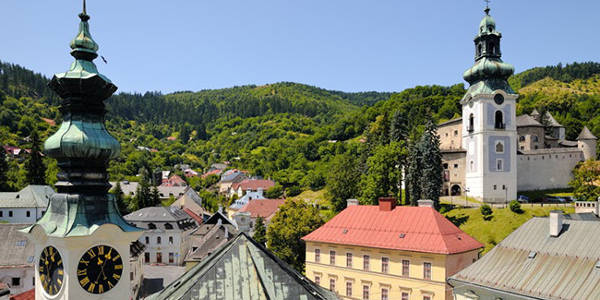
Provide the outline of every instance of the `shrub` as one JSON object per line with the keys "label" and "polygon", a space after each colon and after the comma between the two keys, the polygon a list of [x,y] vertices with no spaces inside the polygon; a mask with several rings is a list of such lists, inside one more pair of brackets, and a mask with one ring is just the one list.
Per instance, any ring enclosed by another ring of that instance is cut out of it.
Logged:
{"label": "shrub", "polygon": [[493,212],[491,206],[485,204],[480,207],[480,211],[483,216],[484,220],[488,221],[492,219],[493,215],[492,217]]}
{"label": "shrub", "polygon": [[520,204],[517,200],[512,200],[509,205],[511,211],[512,211],[519,214],[523,213],[523,211]]}
{"label": "shrub", "polygon": [[298,186],[291,186],[286,189],[286,196],[291,197],[293,197],[299,195],[302,191],[302,189]]}

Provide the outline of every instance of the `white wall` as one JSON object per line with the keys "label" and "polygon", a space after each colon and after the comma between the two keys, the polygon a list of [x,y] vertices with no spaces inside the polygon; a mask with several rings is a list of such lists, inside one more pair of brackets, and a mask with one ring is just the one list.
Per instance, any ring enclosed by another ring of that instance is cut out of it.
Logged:
{"label": "white wall", "polygon": [[[20,224],[32,224],[36,222],[40,218],[41,218],[45,209],[39,208],[0,208],[0,221],[4,221],[9,223]],[[27,217],[27,212],[29,212],[31,216]],[[12,211],[12,218],[10,215]]]}
{"label": "white wall", "polygon": [[143,258],[144,254],[142,252],[136,259],[130,259],[130,272],[128,280],[132,278],[131,283],[131,299],[137,299],[142,283],[143,279]]}
{"label": "white wall", "polygon": [[[10,288],[10,291],[12,295],[20,293],[33,289],[34,287],[35,270],[33,266],[22,267],[18,268],[0,268],[0,282],[7,284]],[[20,286],[12,286],[12,278],[20,278]]]}
{"label": "white wall", "polygon": [[537,154],[517,155],[517,161],[518,171],[517,175],[518,191],[538,190],[562,188],[569,187],[568,182],[573,179],[572,171],[578,162],[583,160],[583,152],[576,149],[564,149],[557,148],[551,153]]}
{"label": "white wall", "polygon": [[[162,264],[173,265],[182,265],[187,251],[188,243],[183,238],[184,231],[178,230],[165,230],[158,229],[154,230],[146,230],[139,240],[142,243],[146,246],[145,253],[150,253],[150,263],[157,263],[157,253],[162,253]],[[169,264],[169,253],[173,253],[174,257],[174,262]],[[161,243],[157,244],[157,237],[161,237]],[[173,237],[173,243],[169,243],[169,237]],[[149,243],[146,243],[146,237],[149,237]],[[143,261],[146,254],[141,254]]]}

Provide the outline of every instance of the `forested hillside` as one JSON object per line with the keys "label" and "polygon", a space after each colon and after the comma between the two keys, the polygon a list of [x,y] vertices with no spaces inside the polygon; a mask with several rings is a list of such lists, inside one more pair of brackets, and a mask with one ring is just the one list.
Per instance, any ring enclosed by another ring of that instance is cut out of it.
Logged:
{"label": "forested hillside", "polygon": [[[233,167],[248,170],[253,174],[274,179],[293,195],[303,189],[318,190],[352,171],[361,175],[349,179],[355,188],[344,192],[357,194],[356,186],[369,191],[359,197],[364,201],[393,191],[379,189],[376,185],[387,181],[375,177],[374,170],[383,171],[395,156],[406,154],[407,141],[416,140],[423,131],[426,120],[443,121],[460,115],[459,101],[466,91],[463,83],[449,87],[435,86],[420,86],[397,93],[349,93],[326,90],[301,84],[284,82],[260,86],[250,85],[225,89],[175,93],[117,94],[107,101],[107,128],[122,143],[122,155],[110,165],[111,180],[127,178],[133,181],[140,170],[171,169],[177,163],[186,163],[201,172],[214,162],[230,161]],[[570,65],[536,68],[513,76],[509,82],[521,95],[517,113],[527,113],[536,108],[548,109],[566,127],[568,138],[574,138],[585,124],[600,137],[600,63],[583,63]],[[12,64],[0,63],[0,144],[27,148],[31,146],[27,138],[34,129],[39,132],[42,139],[56,131],[61,121],[58,109],[59,100],[46,86],[48,78]],[[9,183],[13,190],[27,184],[21,161],[10,161]],[[56,170],[55,163],[46,157],[48,182],[52,183]],[[343,194],[332,192],[329,197],[341,201]],[[385,180],[398,180],[398,174],[392,174]],[[191,183],[199,188],[203,183]]]}

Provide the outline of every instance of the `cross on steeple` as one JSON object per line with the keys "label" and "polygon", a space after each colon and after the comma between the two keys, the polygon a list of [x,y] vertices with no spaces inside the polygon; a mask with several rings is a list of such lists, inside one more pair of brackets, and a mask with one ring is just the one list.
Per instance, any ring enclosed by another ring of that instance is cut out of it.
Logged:
{"label": "cross on steeple", "polygon": [[485,3],[486,1],[486,7],[484,11],[487,14],[485,15],[489,15],[490,8],[489,7],[490,0],[484,0]]}
{"label": "cross on steeple", "polygon": [[[83,14],[87,14],[86,7],[86,0],[83,0]],[[485,0],[488,1],[490,0]]]}

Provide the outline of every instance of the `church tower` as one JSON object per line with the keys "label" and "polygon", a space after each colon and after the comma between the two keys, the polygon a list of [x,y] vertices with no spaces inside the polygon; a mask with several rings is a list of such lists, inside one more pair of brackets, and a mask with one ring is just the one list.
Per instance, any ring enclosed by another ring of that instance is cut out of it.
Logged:
{"label": "church tower", "polygon": [[466,169],[465,178],[468,195],[490,203],[500,203],[517,199],[517,179],[516,156],[517,152],[516,113],[516,100],[519,96],[510,87],[506,79],[514,73],[514,67],[502,61],[500,47],[501,33],[497,31],[495,21],[489,14],[490,10],[487,6],[484,17],[480,23],[477,34],[474,40],[475,46],[475,65],[465,72],[463,76],[470,86],[462,100],[463,132],[463,148],[467,150],[466,159]]}
{"label": "church tower", "polygon": [[62,98],[60,110],[63,116],[63,122],[57,132],[45,141],[44,150],[46,154],[56,159],[60,170],[56,187],[58,193],[51,197],[47,211],[37,223],[23,230],[35,247],[35,299],[130,299],[129,268],[130,244],[141,236],[141,230],[128,224],[119,213],[113,196],[109,192],[107,167],[109,160],[118,157],[121,148],[117,140],[108,133],[104,125],[105,106],[103,102],[118,89],[108,78],[99,73],[93,61],[97,56],[98,45],[91,37],[84,0],[78,34],[70,43],[71,53],[75,60],[67,72],[56,74],[48,85]]}

